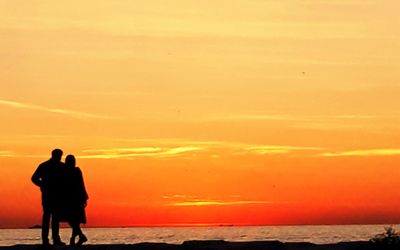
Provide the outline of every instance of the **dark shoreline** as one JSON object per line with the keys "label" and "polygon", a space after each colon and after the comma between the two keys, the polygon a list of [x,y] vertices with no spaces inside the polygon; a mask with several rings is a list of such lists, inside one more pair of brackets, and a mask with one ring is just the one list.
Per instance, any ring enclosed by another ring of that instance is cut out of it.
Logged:
{"label": "dark shoreline", "polygon": [[51,249],[59,250],[70,249],[102,250],[354,250],[385,249],[387,248],[377,247],[366,241],[345,242],[330,244],[315,244],[306,242],[294,243],[289,242],[285,243],[278,241],[261,241],[239,242],[230,242],[219,240],[213,240],[209,241],[186,241],[181,244],[153,243],[121,244],[110,244],[86,245],[79,247],[71,247],[67,246],[57,247],[52,247],[45,248],[40,245],[24,245],[4,246],[0,246],[0,250],[28,250]]}

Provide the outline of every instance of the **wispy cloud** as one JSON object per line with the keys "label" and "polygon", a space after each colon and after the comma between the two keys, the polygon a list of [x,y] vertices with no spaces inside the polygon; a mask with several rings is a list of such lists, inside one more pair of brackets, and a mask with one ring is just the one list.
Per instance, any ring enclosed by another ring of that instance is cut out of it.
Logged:
{"label": "wispy cloud", "polygon": [[275,146],[267,145],[269,146],[262,145],[260,146],[253,146],[245,148],[246,151],[251,152],[255,154],[259,154],[263,155],[268,154],[284,154],[289,153],[295,151],[308,151],[323,150],[323,148],[315,147],[306,147],[286,146]]}
{"label": "wispy cloud", "polygon": [[168,200],[186,200],[190,199],[190,200],[194,199],[198,199],[198,196],[191,195],[179,194],[176,194],[172,195],[165,195],[161,198]]}
{"label": "wispy cloud", "polygon": [[[222,16],[205,18],[205,15],[199,15],[197,9],[193,8],[190,12],[187,8],[184,12],[176,13],[172,12],[168,15],[165,14],[167,9],[163,8],[160,15],[153,8],[144,15],[137,13],[136,17],[132,18],[131,14],[138,10],[128,4],[121,13],[126,11],[126,9],[132,9],[127,13],[120,16],[111,23],[100,19],[90,19],[79,17],[72,19],[60,16],[56,18],[32,16],[1,16],[0,28],[27,30],[37,29],[46,31],[63,28],[66,29],[72,27],[79,31],[90,31],[95,34],[103,34],[117,36],[123,35],[128,36],[144,36],[159,37],[170,36],[213,37],[223,37],[272,38],[278,37],[295,39],[342,38],[364,38],[366,34],[359,29],[364,26],[358,23],[338,21],[334,23],[322,20],[292,20],[288,19],[284,20],[265,19],[265,11],[267,9],[273,13],[271,6],[251,6],[242,5],[250,9],[257,8],[258,12],[253,12],[252,16],[243,16],[243,18],[232,19],[227,16],[221,19]],[[128,24],[138,18],[143,21],[144,25],[139,29]],[[274,10],[284,10],[283,6]],[[264,11],[258,11],[262,8]]]}
{"label": "wispy cloud", "polygon": [[159,147],[138,147],[136,148],[121,148],[101,149],[93,149],[83,150],[83,152],[90,153],[104,153],[109,154],[130,153],[150,153],[159,152],[163,150]]}
{"label": "wispy cloud", "polygon": [[7,150],[0,150],[0,157],[14,157],[16,156],[15,152]]}
{"label": "wispy cloud", "polygon": [[213,117],[208,118],[208,120],[215,121],[221,121],[225,120],[229,121],[231,120],[265,121],[294,121],[303,122],[328,121],[351,120],[360,120],[373,119],[378,117],[374,115],[356,114],[330,115],[323,116],[319,115],[307,115],[285,114],[233,114],[229,115],[221,115]]}
{"label": "wispy cloud", "polygon": [[[251,155],[256,156],[282,154],[289,154],[297,152],[305,153],[320,150],[324,150],[324,148],[304,146],[278,145],[247,144],[245,143],[217,141],[200,141],[184,139],[140,139],[136,140],[116,140],[120,143],[124,143],[126,146],[105,148],[94,148],[84,149],[76,153],[77,157],[81,159],[123,159],[128,160],[142,158],[166,158],[179,157],[187,159],[197,157],[208,157],[216,159],[226,156],[236,156]],[[48,154],[32,154],[28,152],[18,154],[8,151],[0,151],[0,156],[7,156],[31,158],[47,158]],[[33,135],[42,138],[40,137],[48,138],[48,135]],[[55,136],[55,138],[63,138],[63,136]]]}
{"label": "wispy cloud", "polygon": [[358,120],[373,119],[378,117],[374,115],[361,115],[354,114],[350,115],[338,115],[331,117],[336,119],[353,120]]}
{"label": "wispy cloud", "polygon": [[127,139],[116,140],[119,142],[130,143],[138,145],[157,145],[155,146],[147,147],[124,148],[119,148],[100,150],[85,150],[84,153],[97,151],[97,153],[115,155],[113,154],[136,153],[140,153],[140,155],[144,155],[148,154],[150,156],[154,154],[158,155],[158,154],[162,153],[165,148],[170,148],[169,153],[178,153],[182,150],[184,151],[200,150],[207,153],[214,158],[218,158],[223,154],[243,155],[250,154],[256,155],[281,154],[288,154],[297,151],[310,151],[323,150],[326,148],[308,146],[288,145],[276,145],[254,144],[224,141],[207,141],[170,138],[165,138],[163,139],[148,139],[126,140]]}
{"label": "wispy cloud", "polygon": [[250,114],[223,114],[216,116],[205,118],[206,121],[213,122],[250,122],[281,123],[290,128],[301,129],[324,130],[352,130],[361,128],[366,126],[366,124],[373,125],[372,121],[385,118],[394,118],[394,115],[355,114],[346,114],[324,115],[310,115],[288,114]]}
{"label": "wispy cloud", "polygon": [[332,157],[351,156],[393,156],[400,155],[400,149],[394,148],[392,149],[376,149],[358,150],[339,152],[327,153],[323,153],[322,156],[328,157]]}
{"label": "wispy cloud", "polygon": [[262,120],[283,121],[299,121],[306,120],[306,118],[292,115],[280,114],[235,114],[233,115],[220,115],[222,116],[211,117],[210,120],[216,120],[214,121],[223,120],[257,120],[264,121]]}
{"label": "wispy cloud", "polygon": [[243,205],[262,204],[272,204],[275,202],[267,201],[245,201],[247,200],[239,201],[233,201],[213,200],[197,200],[195,201],[190,201],[176,202],[171,204],[171,206],[220,206],[224,206]]}
{"label": "wispy cloud", "polygon": [[[276,145],[254,144],[224,141],[208,141],[171,138],[170,139],[160,138],[158,139],[132,139],[114,140],[122,146],[118,147],[92,148],[83,149],[76,153],[77,157],[83,159],[123,159],[128,160],[142,158],[165,158],[180,157],[185,159],[203,157],[217,159],[227,156],[256,156],[299,153],[308,155],[315,151],[325,150],[325,148],[308,146],[286,145]],[[41,158],[46,158],[48,155],[39,154],[37,155],[27,152],[18,155],[18,157]],[[33,137],[38,137],[51,138],[51,136],[43,135],[33,135]],[[7,151],[2,151],[2,155],[12,155]],[[55,136],[55,138],[62,138],[65,136]]]}
{"label": "wispy cloud", "polygon": [[186,146],[182,146],[180,147],[144,147],[122,148],[100,149],[95,149],[85,150],[82,152],[87,154],[80,156],[80,158],[93,159],[131,159],[139,157],[160,157],[158,158],[172,157],[184,154],[185,153],[204,150],[200,147]]}
{"label": "wispy cloud", "polygon": [[58,114],[70,116],[75,118],[86,119],[113,119],[113,117],[109,116],[95,114],[83,112],[74,111],[65,109],[55,108],[50,108],[38,105],[31,104],[18,102],[14,101],[0,99],[0,105],[6,106],[18,109],[23,109],[40,111],[45,112]]}
{"label": "wispy cloud", "polygon": [[162,197],[167,201],[166,204],[168,206],[178,206],[182,207],[197,206],[225,206],[240,205],[263,204],[271,204],[276,202],[260,200],[250,200],[244,199],[239,196],[234,199],[230,200],[226,200],[203,198],[194,195],[176,194],[174,195],[167,195]]}
{"label": "wispy cloud", "polygon": [[230,142],[226,142],[211,140],[196,140],[184,138],[151,138],[131,139],[121,138],[117,138],[113,140],[118,143],[140,144],[162,145],[190,145],[205,146],[209,146],[221,144],[233,144]]}

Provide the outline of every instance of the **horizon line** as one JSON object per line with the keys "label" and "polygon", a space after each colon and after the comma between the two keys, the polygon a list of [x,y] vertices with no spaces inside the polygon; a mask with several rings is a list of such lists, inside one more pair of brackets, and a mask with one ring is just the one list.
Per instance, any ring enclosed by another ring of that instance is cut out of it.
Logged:
{"label": "horizon line", "polygon": [[[140,225],[114,225],[108,226],[104,225],[94,226],[82,226],[87,229],[106,228],[200,228],[237,227],[274,227],[309,226],[375,226],[386,225],[393,226],[400,225],[400,221],[392,223],[337,223],[339,224],[332,223],[302,224],[266,224],[251,224],[229,223],[182,223],[172,224]],[[0,227],[0,230],[26,229],[30,229],[33,230],[42,228],[33,228],[41,225],[33,225],[33,227]],[[60,229],[68,229],[69,226],[60,225]]]}

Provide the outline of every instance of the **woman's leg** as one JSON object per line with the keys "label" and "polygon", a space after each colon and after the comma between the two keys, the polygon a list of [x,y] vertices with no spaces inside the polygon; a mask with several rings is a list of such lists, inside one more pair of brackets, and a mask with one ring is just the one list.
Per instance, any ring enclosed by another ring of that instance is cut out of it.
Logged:
{"label": "woman's leg", "polygon": [[88,240],[86,236],[83,233],[80,227],[80,223],[77,223],[77,232],[79,233],[78,236],[79,234],[79,239],[77,243],[77,245],[81,245]]}
{"label": "woman's leg", "polygon": [[75,245],[75,240],[76,236],[80,235],[81,233],[80,226],[79,228],[79,223],[78,223],[71,221],[70,220],[69,224],[72,230],[72,233],[70,241],[70,245]]}

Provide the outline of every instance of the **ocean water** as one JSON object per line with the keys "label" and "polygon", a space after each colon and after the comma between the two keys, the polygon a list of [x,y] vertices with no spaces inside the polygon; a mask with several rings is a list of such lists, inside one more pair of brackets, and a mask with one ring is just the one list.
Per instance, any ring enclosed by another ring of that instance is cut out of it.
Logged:
{"label": "ocean water", "polygon": [[[287,242],[300,242],[304,241],[323,244],[324,243],[332,243],[344,241],[353,241],[368,240],[376,234],[384,232],[385,225],[349,225],[343,226],[340,225],[336,226],[267,226],[231,227],[182,227],[178,228],[164,227],[107,228],[82,228],[89,239],[88,244],[129,244],[143,242],[156,242],[173,243],[178,244],[188,240],[215,240],[238,241],[253,241],[276,240]],[[41,240],[40,235],[42,230],[38,229],[0,229],[0,246],[6,246],[20,244],[40,244]],[[61,236],[63,241],[68,242],[71,231],[66,227],[61,230]],[[394,225],[394,229],[399,229],[400,225]]]}

